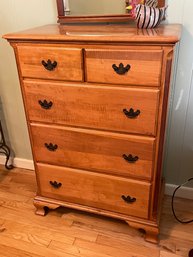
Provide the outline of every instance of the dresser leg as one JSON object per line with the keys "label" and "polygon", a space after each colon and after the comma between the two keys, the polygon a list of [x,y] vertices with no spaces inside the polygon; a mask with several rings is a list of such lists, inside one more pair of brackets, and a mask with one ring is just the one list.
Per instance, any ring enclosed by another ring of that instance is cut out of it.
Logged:
{"label": "dresser leg", "polygon": [[45,216],[46,212],[45,208],[45,204],[38,201],[34,200],[34,203],[33,201],[35,208],[36,206],[36,211],[35,212],[36,214],[41,216]]}
{"label": "dresser leg", "polygon": [[50,203],[42,202],[35,200],[33,201],[34,205],[36,208],[35,214],[42,216],[45,216],[47,212],[48,209],[55,209],[61,206],[59,205]]}
{"label": "dresser leg", "polygon": [[158,231],[154,230],[156,231],[148,230],[146,228],[145,239],[148,243],[149,242],[153,243],[158,244]]}
{"label": "dresser leg", "polygon": [[141,229],[145,231],[145,239],[148,243],[149,242],[153,243],[158,244],[158,239],[159,231],[158,227],[154,226],[156,227],[149,225],[150,226],[143,224],[138,223],[131,221],[126,221],[128,224],[130,226],[137,229]]}

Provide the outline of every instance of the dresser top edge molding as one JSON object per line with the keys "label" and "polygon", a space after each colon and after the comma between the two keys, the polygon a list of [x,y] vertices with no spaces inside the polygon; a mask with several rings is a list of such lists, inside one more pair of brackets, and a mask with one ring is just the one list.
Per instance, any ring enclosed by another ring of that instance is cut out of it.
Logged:
{"label": "dresser top edge molding", "polygon": [[180,40],[181,33],[182,27],[180,24],[174,24],[162,25],[157,28],[151,29],[138,29],[134,27],[127,24],[114,24],[92,25],[64,25],[53,24],[49,25],[46,25],[39,27],[34,28],[19,32],[11,33],[2,36],[9,41],[20,41],[31,40],[46,41],[50,41],[65,42],[74,41],[81,42],[79,41],[102,42],[116,42],[137,43],[141,43],[174,44]]}

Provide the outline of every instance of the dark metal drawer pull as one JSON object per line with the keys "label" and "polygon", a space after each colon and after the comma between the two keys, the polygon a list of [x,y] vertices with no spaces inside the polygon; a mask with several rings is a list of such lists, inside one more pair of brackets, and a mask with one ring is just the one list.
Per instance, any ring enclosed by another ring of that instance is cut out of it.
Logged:
{"label": "dark metal drawer pull", "polygon": [[122,195],[121,198],[126,202],[130,204],[136,202],[136,198],[129,196]]}
{"label": "dark metal drawer pull", "polygon": [[127,109],[123,109],[123,113],[129,118],[131,119],[135,118],[140,114],[140,110],[133,111],[135,110],[132,108],[130,108],[129,112]]}
{"label": "dark metal drawer pull", "polygon": [[58,145],[56,144],[48,143],[50,144],[46,143],[44,144],[46,148],[50,151],[55,151],[58,147]]}
{"label": "dark metal drawer pull", "polygon": [[46,69],[49,71],[51,71],[55,69],[57,65],[57,62],[55,61],[52,62],[49,58],[46,63],[43,59],[42,62],[42,64],[45,68]]}
{"label": "dark metal drawer pull", "polygon": [[134,158],[130,153],[129,155],[123,154],[122,156],[126,161],[130,163],[134,163],[139,160],[139,157],[138,156],[134,156]]}
{"label": "dark metal drawer pull", "polygon": [[48,102],[47,100],[42,100],[44,101],[39,100],[38,102],[43,109],[50,109],[51,108],[53,104],[52,101]]}
{"label": "dark metal drawer pull", "polygon": [[50,185],[57,189],[61,187],[62,185],[62,183],[54,181],[55,182],[51,181],[50,180]]}
{"label": "dark metal drawer pull", "polygon": [[126,73],[130,70],[131,66],[128,64],[124,67],[123,63],[120,63],[118,67],[117,66],[116,64],[113,64],[112,67],[116,73],[120,75],[124,75]]}

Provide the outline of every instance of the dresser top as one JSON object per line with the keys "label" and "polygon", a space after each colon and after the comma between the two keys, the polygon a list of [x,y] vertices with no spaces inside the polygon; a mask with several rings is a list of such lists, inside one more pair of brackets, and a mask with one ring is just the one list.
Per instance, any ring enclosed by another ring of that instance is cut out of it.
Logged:
{"label": "dresser top", "polygon": [[181,33],[181,25],[179,24],[162,25],[157,28],[153,29],[138,29],[134,26],[129,24],[124,24],[90,25],[65,25],[54,24],[50,25],[47,25],[15,33],[11,33],[3,36],[10,41],[54,41],[58,42],[63,41],[69,42],[70,41],[74,41],[78,42],[82,41],[97,42],[111,42],[144,43],[169,44],[173,44],[179,41]]}

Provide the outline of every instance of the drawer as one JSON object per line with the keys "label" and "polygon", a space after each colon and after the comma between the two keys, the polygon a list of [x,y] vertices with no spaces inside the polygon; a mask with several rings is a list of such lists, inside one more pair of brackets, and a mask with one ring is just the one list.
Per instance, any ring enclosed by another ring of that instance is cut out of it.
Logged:
{"label": "drawer", "polygon": [[151,179],[152,170],[153,152],[155,142],[155,138],[149,138],[136,136],[124,135],[114,133],[102,132],[79,129],[64,127],[51,127],[44,125],[33,125],[31,127],[35,157],[37,162],[41,162],[83,169],[117,175],[137,177],[140,178]]}
{"label": "drawer", "polygon": [[51,79],[73,81],[83,81],[82,58],[82,50],[77,48],[68,48],[57,46],[43,45],[39,46],[37,45],[33,46],[19,45],[17,48],[21,73],[23,77]]}
{"label": "drawer", "polygon": [[86,49],[85,55],[86,71],[86,80],[89,82],[110,83],[117,84],[125,84],[136,85],[153,86],[158,87],[160,83],[161,70],[162,62],[162,57],[163,53],[162,50],[111,50],[103,49],[105,50],[95,49]]}
{"label": "drawer", "polygon": [[24,81],[26,105],[29,115],[30,121],[38,121],[42,122],[60,124],[107,130],[133,133],[149,135],[155,135],[159,100],[159,90],[155,89],[124,88],[116,87],[93,85],[88,86],[79,84],[71,84],[30,81]]}
{"label": "drawer", "polygon": [[80,205],[84,205],[102,210],[102,209],[115,212],[144,218],[148,218],[148,213],[150,189],[150,185],[149,183],[132,180],[128,180],[123,178],[101,174],[91,173],[85,171],[42,164],[37,164],[37,176],[39,188],[39,192],[41,196],[64,201],[71,203],[75,203]]}

